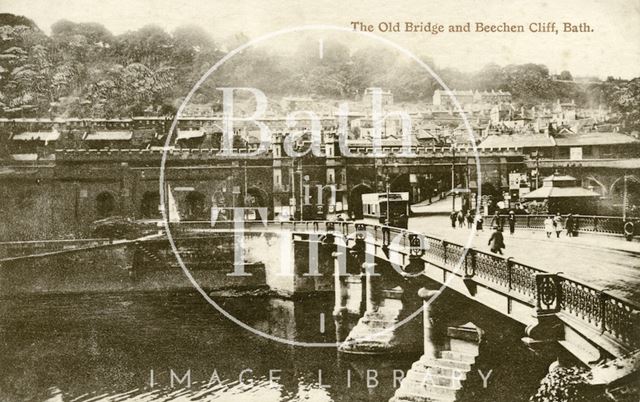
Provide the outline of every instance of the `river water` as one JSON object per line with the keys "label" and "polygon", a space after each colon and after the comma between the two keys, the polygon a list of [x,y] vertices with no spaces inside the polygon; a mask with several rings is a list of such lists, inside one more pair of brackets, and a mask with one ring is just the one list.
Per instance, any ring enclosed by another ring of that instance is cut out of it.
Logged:
{"label": "river water", "polygon": [[[407,371],[420,356],[420,351],[396,357],[371,357],[339,354],[335,348],[296,347],[265,339],[237,326],[215,310],[195,292],[154,292],[146,293],[73,294],[25,296],[2,300],[0,304],[0,400],[66,401],[175,400],[257,401],[387,401],[400,383],[394,381],[394,370]],[[226,298],[218,300],[224,308],[251,326],[284,338],[317,342],[334,342],[348,332],[356,318],[342,322],[338,332],[332,317],[333,297],[328,295],[297,301],[265,297]],[[507,326],[494,329],[493,346],[484,375],[492,370],[488,389],[478,386],[468,392],[472,400],[501,401],[510,402],[527,399],[535,390],[546,369],[546,362],[526,350],[519,340],[523,329]],[[453,295],[441,302],[449,308],[457,302]],[[321,313],[326,317],[322,330],[320,324]]]}

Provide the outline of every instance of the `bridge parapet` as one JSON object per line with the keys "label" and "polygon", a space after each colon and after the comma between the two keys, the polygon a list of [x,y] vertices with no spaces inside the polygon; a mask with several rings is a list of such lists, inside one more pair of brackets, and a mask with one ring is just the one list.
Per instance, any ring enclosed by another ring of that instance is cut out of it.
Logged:
{"label": "bridge parapet", "polygon": [[[619,216],[606,216],[586,215],[572,214],[574,231],[585,233],[596,233],[603,234],[624,235],[624,228],[625,220]],[[550,214],[544,214],[542,215],[515,215],[516,219],[516,228],[533,229],[544,229],[544,221]],[[506,224],[508,215],[500,215],[501,221]],[[491,222],[494,216],[484,216],[485,222]],[[632,221],[640,221],[638,218],[631,218]]]}
{"label": "bridge parapet", "polygon": [[[330,232],[337,236],[342,236],[345,242],[365,241],[375,250],[391,250],[401,258],[403,268],[408,267],[411,257],[419,254],[423,262],[441,267],[446,272],[446,276],[454,275],[495,290],[531,308],[533,314],[557,314],[577,322],[606,339],[600,342],[604,350],[625,352],[640,347],[640,305],[562,274],[550,273],[503,256],[481,251],[431,236],[403,229],[372,224],[347,222],[307,221],[266,222],[248,221],[243,224],[246,231],[288,230],[294,232],[323,234]],[[210,222],[184,222],[171,225],[177,230],[212,229]],[[214,230],[234,230],[235,222],[216,222]]]}

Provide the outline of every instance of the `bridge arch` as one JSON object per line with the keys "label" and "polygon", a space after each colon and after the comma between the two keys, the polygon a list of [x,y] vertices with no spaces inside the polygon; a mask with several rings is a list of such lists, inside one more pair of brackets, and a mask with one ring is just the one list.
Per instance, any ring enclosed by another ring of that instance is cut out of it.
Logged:
{"label": "bridge arch", "polygon": [[615,180],[611,185],[609,194],[611,199],[613,200],[614,205],[618,205],[622,206],[624,203],[624,186],[625,178],[626,176],[627,199],[627,211],[635,211],[634,214],[637,213],[638,207],[640,204],[640,178],[635,175],[623,175]]}
{"label": "bridge arch", "polygon": [[350,215],[351,215],[357,219],[363,218],[363,213],[362,194],[375,192],[369,185],[364,183],[360,183],[352,188],[349,194],[348,206]]}
{"label": "bridge arch", "polygon": [[205,207],[206,199],[205,195],[197,191],[190,191],[185,198],[185,218],[188,220],[195,220],[206,219],[206,214]]}
{"label": "bridge arch", "polygon": [[[609,190],[610,194],[614,194],[616,187],[618,187],[618,191],[622,192],[623,190],[623,185],[625,176],[623,175],[615,180],[611,185]],[[637,176],[633,175],[626,175],[627,183],[627,185],[632,184],[630,183],[640,184],[640,180]]]}
{"label": "bridge arch", "polygon": [[99,193],[96,197],[96,213],[99,218],[104,218],[115,215],[116,207],[116,199],[113,193],[109,191],[104,191]]}
{"label": "bridge arch", "polygon": [[264,190],[255,186],[247,188],[246,200],[245,201],[245,206],[250,207],[268,207],[269,203],[268,202],[269,196],[268,198],[268,193]]}
{"label": "bridge arch", "polygon": [[148,191],[143,194],[140,205],[140,214],[142,218],[146,218],[151,219],[160,217],[159,204],[160,206],[160,196],[158,192],[154,191]]}

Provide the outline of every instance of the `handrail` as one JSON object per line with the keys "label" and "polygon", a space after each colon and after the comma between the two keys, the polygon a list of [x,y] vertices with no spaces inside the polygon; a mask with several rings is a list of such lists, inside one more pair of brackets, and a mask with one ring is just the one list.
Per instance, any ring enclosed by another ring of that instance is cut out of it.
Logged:
{"label": "handrail", "polygon": [[[420,245],[422,250],[421,257],[430,262],[449,267],[456,267],[460,261],[464,264],[464,278],[477,278],[531,300],[539,313],[564,313],[576,318],[618,341],[623,345],[636,347],[640,346],[639,332],[640,328],[640,307],[637,303],[612,295],[605,290],[590,285],[561,273],[550,273],[517,261],[511,258],[481,251],[442,239],[409,230],[369,223],[318,221],[245,221],[244,226],[250,228],[264,228],[272,226],[303,232],[322,233],[320,228],[329,229],[323,232],[340,233],[346,237],[353,237],[358,240],[356,225],[372,236],[374,240],[382,242],[383,246],[390,244],[390,234],[402,236],[399,245],[404,248],[416,247],[408,244],[408,240],[412,235],[424,238]],[[210,222],[189,222],[171,223],[173,227],[206,225],[207,228],[212,229]],[[214,228],[234,229],[235,221],[216,222]]]}
{"label": "handrail", "polygon": [[[464,246],[447,240],[404,229],[377,224],[353,222],[313,221],[219,221],[212,227],[210,221],[185,221],[169,224],[176,236],[183,230],[203,229],[212,230],[235,230],[237,223],[248,229],[289,229],[293,232],[343,235],[345,239],[366,242],[369,234],[369,241],[380,242],[383,247],[392,246],[392,235],[397,240],[398,252],[422,259],[444,268],[463,268],[462,274],[465,279],[481,280],[532,305],[538,313],[547,314],[563,313],[575,318],[614,339],[624,346],[640,347],[640,307],[637,303],[612,295],[605,289],[600,289],[561,273],[550,273],[506,257]],[[104,239],[80,239],[74,241],[99,242]],[[74,240],[62,240],[51,244],[71,244]],[[417,238],[423,239],[415,244],[412,240]],[[17,241],[10,243],[4,245],[18,245]],[[156,226],[158,222],[145,222]]]}
{"label": "handrail", "polygon": [[[624,225],[625,221],[622,217],[616,216],[580,215],[572,215],[574,222],[574,231],[582,233],[602,233],[609,234],[624,235]],[[515,228],[536,229],[544,229],[544,220],[549,216],[553,216],[553,214],[532,214],[530,215],[515,215],[516,221]],[[504,214],[500,214],[501,225],[506,226],[508,215]],[[484,215],[485,222],[490,222],[496,215]],[[626,218],[629,220],[636,221],[640,221],[640,218]],[[561,215],[565,222],[568,215]]]}

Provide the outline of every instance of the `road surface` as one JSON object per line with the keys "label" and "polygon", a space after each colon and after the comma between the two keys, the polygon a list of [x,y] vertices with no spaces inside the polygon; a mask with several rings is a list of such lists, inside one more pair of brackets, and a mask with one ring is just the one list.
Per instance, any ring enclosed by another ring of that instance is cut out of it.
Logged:
{"label": "road surface", "polygon": [[[517,261],[551,272],[562,272],[575,278],[595,286],[608,289],[612,294],[626,298],[640,304],[640,241],[627,242],[623,238],[604,235],[581,234],[576,238],[569,238],[563,233],[557,238],[548,239],[543,231],[528,229],[517,229],[513,237],[509,233],[507,226],[504,233],[506,248],[503,253]],[[484,232],[475,233],[465,227],[453,229],[448,216],[438,215],[418,216],[409,219],[409,229],[427,234],[460,244],[466,244],[472,238],[471,246],[481,251],[489,251],[488,242],[491,232],[486,221]]]}

